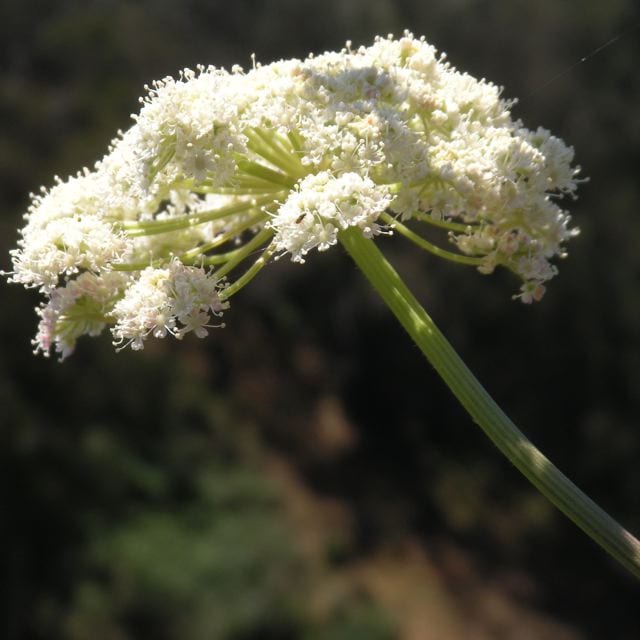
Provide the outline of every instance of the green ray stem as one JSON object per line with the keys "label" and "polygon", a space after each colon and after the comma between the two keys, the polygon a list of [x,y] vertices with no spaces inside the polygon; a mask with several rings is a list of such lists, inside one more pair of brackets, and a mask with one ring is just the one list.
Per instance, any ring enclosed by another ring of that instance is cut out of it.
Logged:
{"label": "green ray stem", "polygon": [[440,248],[412,231],[389,214],[383,213],[380,217],[380,219],[402,235],[420,247],[439,257],[461,264],[477,266],[481,266],[484,262],[482,258],[461,254],[457,254]]}
{"label": "green ray stem", "polygon": [[524,476],[559,509],[598,544],[636,576],[640,579],[640,542],[612,518],[574,484],[533,445],[493,400],[446,339],[391,265],[371,240],[364,238],[360,229],[350,228],[339,233],[339,239],[346,250],[456,397],[483,431]]}

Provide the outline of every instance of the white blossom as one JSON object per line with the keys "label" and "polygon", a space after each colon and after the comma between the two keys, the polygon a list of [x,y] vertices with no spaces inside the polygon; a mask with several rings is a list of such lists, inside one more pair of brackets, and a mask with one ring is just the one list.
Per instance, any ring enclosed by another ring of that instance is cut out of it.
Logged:
{"label": "white blossom", "polygon": [[391,198],[386,187],[377,185],[371,180],[356,173],[348,173],[335,177],[326,171],[305,177],[291,193],[269,224],[276,231],[274,241],[277,250],[291,254],[293,262],[304,262],[304,257],[312,247],[322,251],[337,243],[337,231],[353,226],[361,228],[365,237],[372,237],[380,232],[380,227],[375,221],[390,204]]}
{"label": "white blossom", "polygon": [[[84,171],[33,196],[12,262],[11,281],[38,288],[48,300],[41,308],[37,350],[69,353],[79,335],[110,325],[117,344],[139,349],[147,337],[205,335],[211,316],[222,312],[220,285],[225,277],[232,295],[263,267],[259,261],[234,283],[237,265],[265,247],[265,255],[287,255],[301,264],[312,249],[323,251],[337,243],[341,230],[354,226],[373,239],[385,228],[379,216],[391,213],[417,230],[433,224],[447,229],[454,250],[485,274],[504,266],[523,281],[518,296],[524,303],[541,299],[547,281],[556,275],[555,259],[565,255],[565,244],[576,232],[559,204],[561,196],[574,197],[577,183],[572,149],[545,129],[529,130],[511,116],[512,103],[501,98],[502,88],[459,71],[423,39],[406,32],[399,38],[376,38],[373,44],[296,60],[283,60],[249,69],[201,67],[152,83],[131,128],[117,135],[104,158]],[[91,283],[104,293],[79,293]]]}
{"label": "white blossom", "polygon": [[148,267],[142,271],[136,281],[127,288],[124,295],[115,305],[111,313],[116,322],[112,330],[116,345],[129,345],[135,350],[144,349],[144,340],[150,335],[157,338],[162,338],[169,334],[181,339],[187,332],[192,331],[199,337],[206,337],[211,314],[218,315],[229,305],[219,299],[217,282],[209,277],[203,269],[185,266],[178,260],[174,258],[166,268],[158,268]]}

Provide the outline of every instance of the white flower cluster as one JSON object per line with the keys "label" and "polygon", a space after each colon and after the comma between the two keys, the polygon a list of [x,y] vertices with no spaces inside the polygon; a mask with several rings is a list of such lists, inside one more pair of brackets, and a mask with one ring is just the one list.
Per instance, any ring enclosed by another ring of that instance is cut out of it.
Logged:
{"label": "white flower cluster", "polygon": [[387,209],[392,199],[389,194],[389,189],[384,185],[377,185],[368,178],[352,172],[335,177],[331,173],[325,171],[310,175],[303,179],[280,208],[268,225],[276,231],[274,241],[276,250],[291,254],[293,261],[303,263],[305,255],[313,248],[323,251],[336,244],[338,231],[353,226],[359,227],[365,236],[370,238],[380,233],[380,226],[376,222],[381,213]]}
{"label": "white flower cluster", "polygon": [[73,352],[77,340],[81,335],[98,336],[106,326],[108,315],[114,303],[128,282],[128,275],[117,272],[107,272],[100,276],[86,271],[76,278],[67,282],[65,286],[53,289],[49,293],[49,299],[36,310],[40,320],[37,334],[33,342],[35,353],[40,352],[48,356],[52,347],[60,354],[60,358],[64,359]]}
{"label": "white flower cluster", "polygon": [[520,297],[526,302],[541,298],[545,282],[557,273],[551,260],[564,254],[563,244],[575,233],[557,199],[577,189],[572,149],[545,130],[529,131],[510,115],[511,104],[501,99],[499,87],[455,70],[429,44],[407,32],[400,38],[377,38],[372,45],[298,60],[281,61],[247,70],[204,67],[153,83],[131,128],[114,139],[107,155],[93,167],[34,196],[18,248],[13,253],[12,281],[39,288],[48,299],[39,312],[42,320],[36,348],[46,353],[53,346],[65,357],[83,333],[93,335],[110,324],[116,343],[141,348],[146,336],[182,335],[189,330],[204,336],[210,313],[220,314],[225,300],[257,272],[253,267],[223,294],[221,284],[243,260],[265,244],[269,255],[287,253],[299,263],[311,249],[325,250],[339,240],[341,230],[357,226],[367,238],[378,235],[383,227],[380,217],[389,215],[426,229],[445,228],[454,247],[484,274],[502,265],[523,279]]}
{"label": "white flower cluster", "polygon": [[180,339],[191,330],[200,338],[207,336],[211,312],[219,316],[224,309],[228,308],[228,304],[221,301],[218,295],[216,282],[211,279],[200,269],[183,265],[180,261],[174,258],[166,268],[146,267],[139,276],[126,290],[123,297],[114,305],[111,315],[117,320],[113,332],[117,344],[130,345],[135,351],[143,348],[143,340],[150,334],[157,338],[165,337],[168,333]]}

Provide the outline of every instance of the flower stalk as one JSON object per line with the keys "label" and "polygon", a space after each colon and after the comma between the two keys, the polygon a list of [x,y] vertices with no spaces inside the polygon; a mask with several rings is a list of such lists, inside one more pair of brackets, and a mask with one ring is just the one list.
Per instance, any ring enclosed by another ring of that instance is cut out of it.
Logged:
{"label": "flower stalk", "polygon": [[437,256],[457,263],[479,267],[483,265],[483,258],[452,253],[437,246],[412,231],[388,213],[383,213],[379,218],[400,234],[421,248]]}
{"label": "flower stalk", "polygon": [[356,229],[346,229],[339,234],[340,242],[416,344],[475,422],[499,449],[532,484],[591,538],[635,576],[640,579],[640,542],[619,524],[574,484],[542,453],[526,437],[494,401],[446,339],[391,265],[373,242],[365,238]]}

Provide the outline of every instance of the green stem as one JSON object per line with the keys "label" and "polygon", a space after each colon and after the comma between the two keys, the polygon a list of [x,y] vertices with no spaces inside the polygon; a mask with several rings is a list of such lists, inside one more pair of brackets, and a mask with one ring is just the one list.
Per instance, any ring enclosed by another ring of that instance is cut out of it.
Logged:
{"label": "green stem", "polygon": [[126,234],[131,237],[147,236],[178,231],[209,222],[262,207],[275,201],[272,195],[261,198],[255,198],[247,199],[211,210],[200,211],[184,215],[176,216],[172,218],[158,219],[147,221],[126,221],[122,223],[122,227]]}
{"label": "green stem", "polygon": [[[276,250],[270,245],[264,250],[262,254],[251,266],[247,271],[230,285],[220,291],[220,299],[227,300],[234,295],[251,281],[268,262]],[[212,275],[215,277],[221,277],[222,269]]]}
{"label": "green stem", "polygon": [[193,263],[194,260],[206,261],[205,254],[212,250],[225,244],[228,242],[240,237],[243,232],[262,223],[267,218],[266,214],[260,212],[245,219],[241,224],[237,224],[233,226],[227,231],[218,235],[210,242],[198,246],[178,256],[182,263]]}
{"label": "green stem", "polygon": [[282,192],[282,187],[278,185],[274,185],[267,183],[256,185],[255,179],[249,187],[234,181],[234,186],[221,186],[215,187],[213,186],[199,185],[192,187],[192,191],[201,194],[212,194],[232,196],[240,196],[251,195],[255,196]]}
{"label": "green stem", "polygon": [[296,179],[288,175],[269,168],[259,163],[244,159],[240,159],[237,164],[239,172],[243,172],[249,176],[260,179],[266,182],[292,189],[296,183]]}
{"label": "green stem", "polygon": [[421,248],[439,257],[461,264],[476,266],[482,265],[483,261],[481,258],[454,253],[440,248],[420,236],[401,223],[391,215],[384,213],[379,218],[395,230]]}
{"label": "green stem", "polygon": [[295,152],[298,156],[302,155],[303,151],[303,141],[299,134],[295,131],[291,131],[287,134],[287,138]]}
{"label": "green stem", "polygon": [[235,268],[239,264],[268,241],[273,235],[273,231],[269,229],[263,229],[242,247],[229,254],[229,258],[215,273],[216,278],[220,279],[225,276]]}
{"label": "green stem", "polygon": [[509,460],[557,507],[589,536],[638,578],[640,578],[640,542],[613,519],[575,485],[536,448],[505,414],[481,385],[373,242],[363,237],[359,229],[349,228],[338,235],[342,244],[353,259],[417,345],[473,419]]}
{"label": "green stem", "polygon": [[274,132],[266,132],[259,129],[249,129],[244,132],[248,139],[248,148],[265,159],[273,165],[288,175],[301,177],[305,173],[304,168],[292,148],[287,149]]}
{"label": "green stem", "polygon": [[413,212],[411,215],[411,219],[422,221],[436,227],[451,231],[464,233],[473,228],[479,226],[476,224],[472,224],[458,223],[443,219],[441,220],[434,218],[431,214],[422,212]]}

